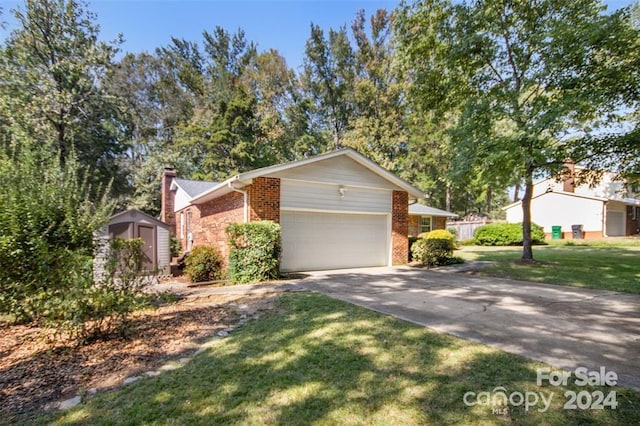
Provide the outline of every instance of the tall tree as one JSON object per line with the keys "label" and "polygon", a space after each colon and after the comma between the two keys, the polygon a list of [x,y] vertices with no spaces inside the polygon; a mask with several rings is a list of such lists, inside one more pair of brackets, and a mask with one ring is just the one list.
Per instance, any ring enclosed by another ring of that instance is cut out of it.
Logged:
{"label": "tall tree", "polygon": [[[4,84],[0,85],[1,111],[5,148],[17,149],[27,141],[36,141],[50,149],[51,154],[58,155],[63,165],[74,150],[81,164],[90,167],[97,182],[119,177],[118,158],[124,149],[118,139],[118,116],[117,99],[106,91],[105,83],[119,42],[105,43],[98,40],[99,34],[95,16],[85,9],[86,5],[75,0],[27,0],[23,9],[14,10],[18,26],[5,42],[1,58],[0,77]],[[117,190],[125,181],[120,179],[113,185]]]}
{"label": "tall tree", "polygon": [[384,10],[378,10],[369,19],[369,28],[364,10],[360,10],[351,26],[353,37],[355,41],[354,53],[356,74],[353,87],[354,109],[349,128],[345,135],[345,145],[351,146],[386,168],[395,172],[399,171],[399,160],[406,155],[407,128],[405,124],[406,106],[404,102],[405,88],[398,68],[394,67],[394,52],[392,40],[392,15]]}
{"label": "tall tree", "polygon": [[349,127],[350,120],[353,115],[354,103],[353,97],[355,74],[355,64],[353,52],[346,28],[342,27],[337,31],[330,29],[327,39],[319,25],[311,24],[311,34],[306,44],[303,81],[309,92],[313,97],[319,110],[319,116],[326,124],[330,131],[334,149],[342,147],[345,132]]}
{"label": "tall tree", "polygon": [[[635,109],[637,101],[638,32],[632,27],[628,8],[608,15],[604,13],[605,8],[596,0],[543,0],[533,1],[481,0],[456,4],[439,0],[427,0],[405,7],[399,27],[401,47],[405,59],[413,64],[414,84],[419,88],[425,107],[441,113],[453,110],[462,111],[453,133],[458,155],[470,158],[474,164],[483,164],[498,176],[521,176],[524,182],[523,213],[523,261],[532,261],[531,232],[531,202],[534,176],[538,173],[557,173],[567,157],[577,161],[602,151],[598,139],[590,136],[620,120],[625,108]],[[622,93],[621,87],[632,87]]]}

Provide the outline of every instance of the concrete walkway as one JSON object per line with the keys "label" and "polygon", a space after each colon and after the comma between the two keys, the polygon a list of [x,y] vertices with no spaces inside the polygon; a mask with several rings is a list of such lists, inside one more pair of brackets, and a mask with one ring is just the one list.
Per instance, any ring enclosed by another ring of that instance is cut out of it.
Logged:
{"label": "concrete walkway", "polygon": [[503,279],[474,277],[461,273],[446,273],[452,270],[433,271],[407,267],[392,268],[375,268],[305,273],[300,279],[271,284],[221,287],[193,287],[179,286],[186,297],[205,297],[217,294],[257,294],[285,291],[310,290],[440,331],[482,343],[571,371],[578,367],[585,367],[594,372],[603,367],[618,374],[620,385],[640,389],[640,295],[635,295]]}

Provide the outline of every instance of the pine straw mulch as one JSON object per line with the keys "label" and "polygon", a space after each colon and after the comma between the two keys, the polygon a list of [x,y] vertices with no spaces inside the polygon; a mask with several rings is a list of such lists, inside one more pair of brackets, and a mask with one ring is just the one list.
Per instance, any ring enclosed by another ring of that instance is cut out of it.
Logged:
{"label": "pine straw mulch", "polygon": [[51,343],[48,332],[35,326],[25,325],[0,327],[0,423],[24,423],[39,416],[47,403],[64,400],[92,389],[105,390],[118,385],[127,377],[156,369],[167,361],[191,355],[197,346],[219,331],[237,323],[242,311],[254,312],[259,309],[269,309],[274,296],[211,296],[204,299],[188,300],[137,313],[133,319],[128,339],[118,338],[93,342],[82,347],[70,342]]}

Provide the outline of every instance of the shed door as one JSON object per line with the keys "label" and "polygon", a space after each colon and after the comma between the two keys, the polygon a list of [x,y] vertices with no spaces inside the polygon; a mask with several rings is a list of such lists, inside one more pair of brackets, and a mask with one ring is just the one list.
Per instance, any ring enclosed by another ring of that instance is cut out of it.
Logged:
{"label": "shed door", "polygon": [[617,211],[607,211],[607,226],[606,228],[607,232],[607,236],[625,236],[625,223],[624,225],[625,217],[625,213]]}
{"label": "shed door", "polygon": [[335,269],[361,267],[387,266],[389,257],[389,215],[361,214],[348,214],[290,211],[282,211],[280,220],[283,246],[281,271],[297,271]]}
{"label": "shed door", "polygon": [[155,269],[155,243],[154,239],[155,231],[154,227],[143,225],[138,225],[138,237],[143,240],[143,269],[147,270],[151,270]]}

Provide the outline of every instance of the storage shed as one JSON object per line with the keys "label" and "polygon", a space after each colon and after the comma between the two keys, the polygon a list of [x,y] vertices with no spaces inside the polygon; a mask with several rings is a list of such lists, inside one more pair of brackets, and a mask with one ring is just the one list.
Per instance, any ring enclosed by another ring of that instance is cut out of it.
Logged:
{"label": "storage shed", "polygon": [[156,219],[151,216],[136,209],[131,209],[115,215],[109,220],[106,231],[109,240],[119,237],[125,239],[141,238],[143,241],[143,252],[144,256],[143,261],[144,269],[148,271],[157,271],[158,274],[163,275],[170,273],[170,263],[171,259],[170,248],[170,226],[162,221]]}

